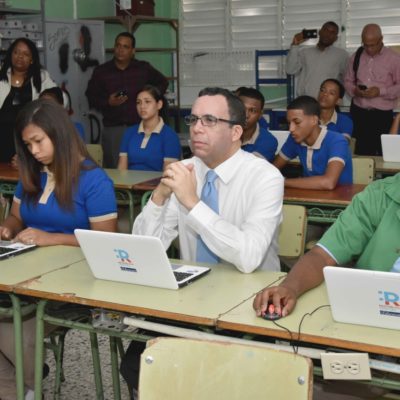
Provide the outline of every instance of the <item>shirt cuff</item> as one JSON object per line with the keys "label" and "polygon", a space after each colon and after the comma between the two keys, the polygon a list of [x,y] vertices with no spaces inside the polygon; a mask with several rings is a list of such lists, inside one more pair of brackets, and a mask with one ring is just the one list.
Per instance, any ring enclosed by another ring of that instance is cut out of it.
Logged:
{"label": "shirt cuff", "polygon": [[383,88],[379,88],[379,92],[380,94],[378,95],[383,97],[386,96],[388,92],[386,87],[381,87]]}
{"label": "shirt cuff", "polygon": [[318,246],[324,250],[331,258],[335,260],[336,264],[339,264],[338,260],[336,258],[325,246],[320,243],[317,243],[316,246]]}
{"label": "shirt cuff", "polygon": [[188,220],[187,220],[189,224],[196,232],[201,233],[205,226],[212,224],[213,221],[218,218],[218,215],[203,202],[199,201],[192,209],[188,214]]}

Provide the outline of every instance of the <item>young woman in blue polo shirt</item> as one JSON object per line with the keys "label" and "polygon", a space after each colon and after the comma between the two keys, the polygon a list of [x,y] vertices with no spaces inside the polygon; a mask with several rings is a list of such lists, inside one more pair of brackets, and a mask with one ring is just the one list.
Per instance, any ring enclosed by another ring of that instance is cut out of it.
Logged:
{"label": "young woman in blue polo shirt", "polygon": [[168,163],[178,161],[181,157],[181,148],[178,136],[175,131],[164,123],[164,119],[167,118],[165,111],[165,101],[159,89],[151,85],[147,85],[138,93],[136,103],[137,111],[141,119],[141,123],[128,128],[125,132],[121,143],[118,168],[122,170],[128,169],[135,170],[139,170],[162,171]]}
{"label": "young woman in blue polo shirt", "polygon": [[68,245],[78,245],[73,232],[75,228],[115,231],[117,222],[116,202],[112,182],[100,167],[90,157],[83,142],[75,133],[75,129],[66,112],[61,106],[50,100],[37,100],[27,105],[19,114],[15,130],[15,135],[20,175],[20,181],[17,186],[10,213],[0,229],[1,237],[7,239],[13,238],[24,243],[32,243],[42,246],[61,244]]}
{"label": "young woman in blue polo shirt", "polygon": [[[13,239],[20,242],[41,246],[58,245],[79,245],[73,233],[75,228],[91,229],[107,231],[116,231],[117,223],[117,208],[112,182],[90,157],[83,142],[75,132],[74,126],[64,109],[52,100],[35,100],[24,107],[18,116],[15,128],[16,147],[20,177],[13,201],[10,214],[0,228],[1,239]],[[15,373],[14,368],[13,324],[6,321],[0,321],[0,399],[16,399]],[[25,385],[28,389],[27,398],[33,395],[34,379],[34,354],[35,318],[28,318],[23,322],[24,354],[24,373]]]}
{"label": "young woman in blue polo shirt", "polygon": [[350,117],[340,112],[339,105],[345,93],[345,89],[341,82],[335,79],[327,79],[321,83],[318,99],[321,108],[320,121],[322,126],[326,126],[328,130],[342,133],[349,142],[353,131],[353,123]]}

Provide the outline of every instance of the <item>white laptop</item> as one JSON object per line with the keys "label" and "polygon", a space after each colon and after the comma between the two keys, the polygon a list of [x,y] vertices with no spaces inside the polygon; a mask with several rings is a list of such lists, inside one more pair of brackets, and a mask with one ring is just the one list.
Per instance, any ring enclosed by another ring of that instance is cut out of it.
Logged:
{"label": "white laptop", "polygon": [[270,130],[271,134],[277,139],[278,143],[277,147],[276,154],[280,154],[279,153],[283,145],[286,141],[290,133],[290,131],[286,130]]}
{"label": "white laptop", "polygon": [[323,271],[333,318],[336,322],[341,322],[395,329],[400,329],[400,273],[365,270],[351,268],[333,267],[327,266]]}
{"label": "white laptop", "polygon": [[38,246],[35,245],[27,245],[19,242],[15,242],[0,240],[0,260],[1,260],[21,254],[34,249]]}
{"label": "white laptop", "polygon": [[383,160],[386,162],[400,162],[400,135],[382,134],[381,137],[382,150]]}
{"label": "white laptop", "polygon": [[170,263],[160,239],[156,237],[76,229],[74,232],[92,272],[95,277],[100,279],[171,289],[177,289],[208,273],[211,268],[188,265],[175,265]]}

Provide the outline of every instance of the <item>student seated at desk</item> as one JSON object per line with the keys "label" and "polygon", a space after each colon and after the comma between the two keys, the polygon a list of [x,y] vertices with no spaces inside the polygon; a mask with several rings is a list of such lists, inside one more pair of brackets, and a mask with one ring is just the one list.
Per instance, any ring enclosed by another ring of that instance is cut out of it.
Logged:
{"label": "student seated at desk", "polygon": [[400,132],[400,112],[395,115],[395,116],[389,132],[391,134],[399,134]]}
{"label": "student seated at desk", "polygon": [[[15,131],[16,146],[21,180],[17,186],[10,213],[0,228],[1,239],[13,240],[28,244],[35,244],[39,246],[60,245],[79,245],[73,233],[76,228],[91,229],[107,231],[116,231],[117,223],[117,210],[113,184],[105,173],[90,157],[83,142],[76,133],[73,125],[64,109],[52,100],[37,100],[26,105],[18,115]],[[13,363],[15,359],[13,340],[13,324],[9,322],[0,322],[0,399],[5,400],[16,399],[15,375]],[[34,386],[34,358],[35,318],[29,318],[24,323],[24,374],[26,387],[31,391]]]}
{"label": "student seated at desk", "polygon": [[321,126],[325,126],[328,130],[338,132],[344,135],[349,142],[353,131],[353,123],[351,118],[340,112],[339,105],[345,94],[345,89],[341,82],[335,79],[327,79],[321,84],[318,101],[321,108],[320,121]]}
{"label": "student seated at desk", "polygon": [[303,170],[304,177],[285,179],[285,187],[309,189],[331,190],[335,188],[337,184],[352,184],[352,163],[350,150],[346,139],[340,134],[319,126],[320,107],[317,101],[309,96],[300,96],[291,102],[287,108],[287,118],[289,125],[290,135],[275,159],[274,164],[277,168],[281,169],[292,159],[299,157]]}
{"label": "student seated at desk", "polygon": [[[47,89],[40,93],[39,98],[52,100],[56,101],[60,105],[64,106],[64,98],[62,89],[58,87],[52,87],[54,88]],[[83,125],[79,122],[75,121],[73,122],[77,132],[84,141],[85,139],[85,134]]]}
{"label": "student seated at desk", "polygon": [[266,159],[271,162],[273,161],[276,153],[278,142],[276,138],[265,128],[261,126],[260,121],[262,118],[263,109],[265,100],[263,94],[256,89],[245,87],[240,87],[234,92],[244,104],[246,112],[246,125],[245,125],[242,137],[242,149],[255,155]]}
{"label": "student seated at desk", "polygon": [[130,127],[126,130],[122,139],[119,156],[118,169],[123,170],[129,169],[134,170],[161,171],[170,163],[177,161],[181,158],[181,148],[179,138],[175,131],[163,122],[167,119],[166,108],[166,102],[159,89],[151,85],[147,85],[138,93],[136,103],[138,113],[141,118],[140,124]]}
{"label": "student seated at desk", "polygon": [[[394,271],[400,263],[399,245],[400,227],[400,174],[397,175],[375,181],[367,186],[364,191],[354,197],[351,203],[340,215],[336,222],[331,226],[318,243],[295,264],[285,279],[279,286],[267,287],[258,293],[253,302],[254,309],[259,316],[265,313],[269,301],[274,303],[276,312],[285,316],[291,313],[295,307],[298,298],[307,291],[317,286],[323,282],[323,268],[326,266],[345,265],[355,260],[355,268],[385,271]],[[357,399],[373,398],[370,393],[368,397],[353,391]]]}

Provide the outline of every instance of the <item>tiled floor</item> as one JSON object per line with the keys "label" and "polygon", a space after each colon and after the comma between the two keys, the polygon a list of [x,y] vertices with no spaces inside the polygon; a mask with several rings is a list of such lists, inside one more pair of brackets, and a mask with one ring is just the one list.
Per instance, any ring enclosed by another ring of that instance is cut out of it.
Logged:
{"label": "tiled floor", "polygon": [[[67,334],[65,343],[64,360],[64,366],[65,380],[62,384],[61,393],[61,399],[70,400],[91,400],[96,398],[91,354],[89,333],[75,330],[70,330]],[[103,335],[98,336],[102,370],[102,374],[104,393],[104,399],[108,400],[113,398],[110,360],[109,343],[108,337]],[[46,399],[53,399],[54,387],[55,369],[54,358],[51,351],[47,351],[46,356],[46,362],[50,367],[50,372],[47,378],[43,382],[43,391]],[[128,213],[126,209],[119,210],[118,227],[119,232],[129,233]],[[129,396],[126,384],[121,376],[121,384],[122,400],[128,400]]]}
{"label": "tiled floor", "polygon": [[[64,366],[65,380],[62,384],[61,391],[61,399],[70,400],[91,400],[96,398],[90,346],[89,333],[75,330],[70,330],[66,337],[64,357]],[[108,336],[98,335],[102,371],[102,375],[104,392],[104,399],[113,399],[109,346]],[[43,391],[46,400],[53,398],[54,388],[55,369],[54,358],[51,351],[47,351],[46,363],[50,366],[50,372],[47,378],[43,382]],[[128,400],[129,396],[126,384],[125,384],[121,376],[121,386],[122,400]]]}

